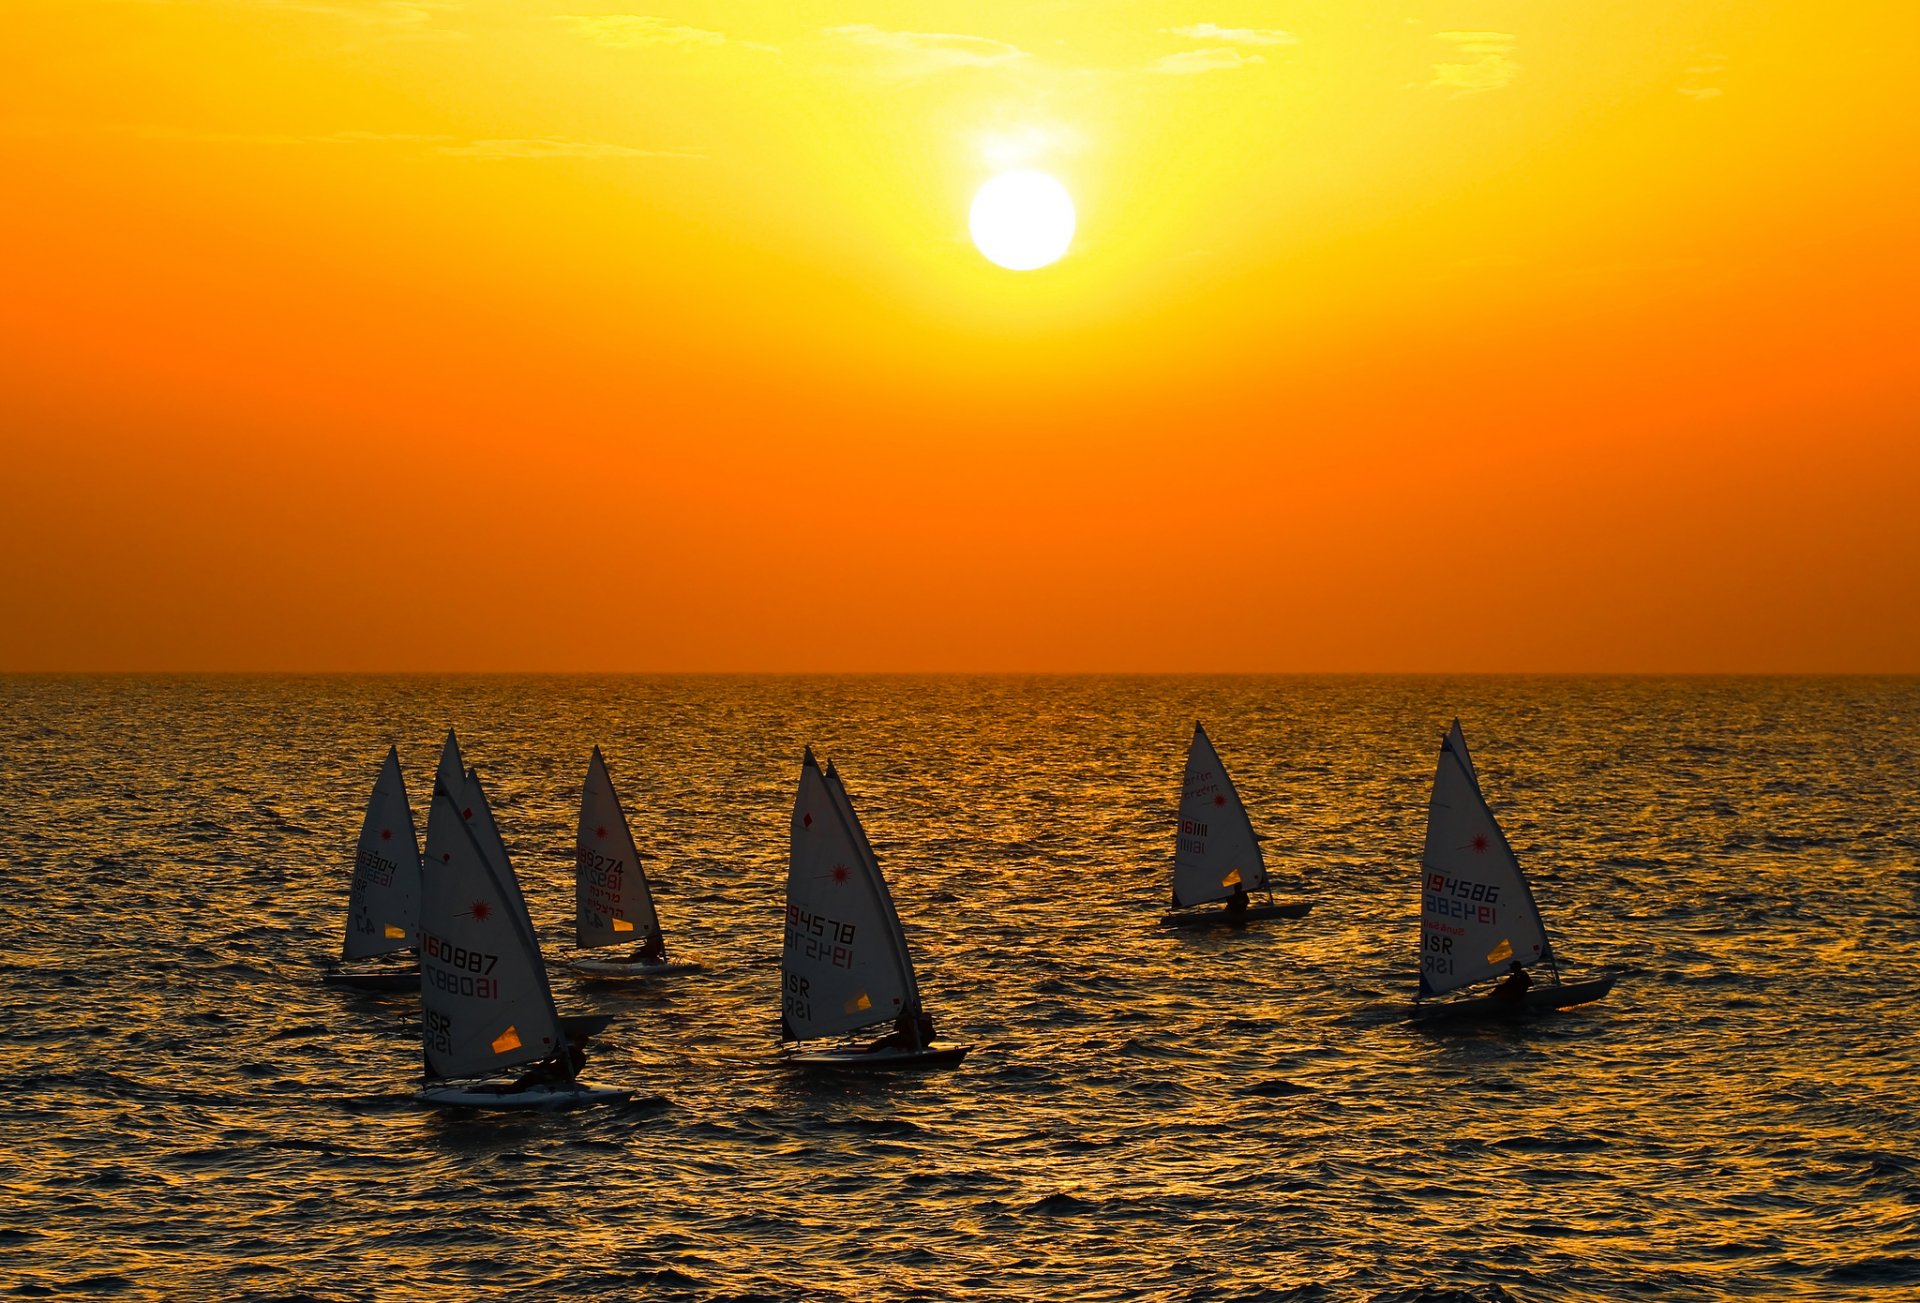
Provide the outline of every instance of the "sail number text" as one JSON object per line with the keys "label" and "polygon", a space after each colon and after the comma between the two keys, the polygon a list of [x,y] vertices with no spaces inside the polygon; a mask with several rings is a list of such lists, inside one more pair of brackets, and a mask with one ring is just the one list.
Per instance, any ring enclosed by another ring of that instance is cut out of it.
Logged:
{"label": "sail number text", "polygon": [[434,934],[422,931],[420,935],[423,954],[445,965],[475,973],[492,973],[499,959],[496,954],[469,949],[447,941]]}
{"label": "sail number text", "polygon": [[805,958],[823,960],[836,967],[849,968],[853,966],[852,944],[856,933],[855,925],[805,911],[789,903],[787,910],[785,945],[789,951],[797,951]]}
{"label": "sail number text", "polygon": [[423,957],[435,962],[422,964],[423,980],[437,989],[451,995],[485,999],[498,999],[500,994],[498,980],[490,976],[498,962],[498,955],[468,949],[424,931],[420,938]]}
{"label": "sail number text", "polygon": [[1499,886],[1448,878],[1442,873],[1428,873],[1422,905],[1424,915],[1431,918],[1449,918],[1492,925],[1498,921],[1497,903]]}
{"label": "sail number text", "polygon": [[369,885],[384,888],[392,885],[398,866],[395,862],[370,849],[359,849],[356,855],[356,866],[360,875],[360,885]]}
{"label": "sail number text", "polygon": [[587,903],[595,915],[595,922],[604,925],[611,920],[619,909],[623,881],[624,859],[601,855],[585,847],[578,847],[576,855],[587,890]]}

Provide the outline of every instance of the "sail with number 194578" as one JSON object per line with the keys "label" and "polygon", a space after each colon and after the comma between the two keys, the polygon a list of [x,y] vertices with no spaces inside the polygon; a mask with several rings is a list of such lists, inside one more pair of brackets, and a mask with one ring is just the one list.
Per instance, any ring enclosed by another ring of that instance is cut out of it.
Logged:
{"label": "sail with number 194578", "polygon": [[833,766],[821,771],[809,747],[805,754],[791,823],[782,972],[782,1041],[803,1042],[843,1036],[868,1028],[890,1025],[890,1032],[872,1043],[813,1048],[800,1044],[785,1052],[784,1061],[798,1066],[844,1070],[886,1070],[946,1066],[960,1062],[971,1047],[937,1042],[931,1020],[923,1010],[917,978],[893,899],[852,804]]}
{"label": "sail with number 194578", "polygon": [[[1613,988],[1614,976],[1563,984],[1537,904],[1519,862],[1483,795],[1457,718],[1441,744],[1430,802],[1425,845],[1422,856],[1420,998],[1437,997],[1505,974],[1501,984],[1485,995],[1417,1007],[1423,1017],[1544,1011],[1599,1000]],[[1552,981],[1544,986],[1534,986],[1528,967],[1544,963]]]}

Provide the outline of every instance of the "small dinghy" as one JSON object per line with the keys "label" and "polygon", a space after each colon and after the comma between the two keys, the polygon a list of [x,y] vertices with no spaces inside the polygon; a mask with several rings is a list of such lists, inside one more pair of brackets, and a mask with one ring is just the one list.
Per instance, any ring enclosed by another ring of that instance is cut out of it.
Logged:
{"label": "small dinghy", "polygon": [[[1196,722],[1187,758],[1178,817],[1171,911],[1160,918],[1162,926],[1189,929],[1236,926],[1262,920],[1300,918],[1310,911],[1311,903],[1273,901],[1258,837],[1233,784],[1202,725]],[[1219,910],[1195,910],[1191,907],[1225,901],[1226,907]],[[1248,894],[1258,890],[1266,893],[1264,904],[1252,904]]]}
{"label": "small dinghy", "polygon": [[417,922],[421,885],[419,843],[395,747],[391,747],[370,797],[358,842],[341,957],[330,963],[323,980],[329,985],[364,991],[414,991],[420,983],[420,967],[410,956],[397,963],[395,958],[417,948]]}
{"label": "small dinghy", "polygon": [[[604,1021],[593,1019],[562,1021],[556,1009],[532,923],[474,772],[462,774],[459,795],[448,789],[446,776],[461,773],[451,734],[429,815],[420,917],[422,1022],[425,1080],[416,1098],[423,1102],[468,1108],[545,1109],[627,1101],[634,1092],[577,1081],[587,1036]],[[531,1068],[516,1078],[506,1079],[515,1069]]]}
{"label": "small dinghy", "polygon": [[576,944],[584,951],[623,945],[634,947],[627,955],[602,958],[574,957],[569,967],[584,975],[608,978],[641,978],[696,971],[702,966],[695,962],[674,962],[668,957],[663,934],[634,838],[598,746],[593,749],[583,789],[576,839]]}
{"label": "small dinghy", "polygon": [[[925,1014],[901,922],[866,835],[832,764],[823,772],[807,749],[792,819],[783,958],[782,1041],[798,1043],[783,1052],[782,1061],[796,1067],[854,1072],[898,1071],[945,1067],[959,1063],[972,1047],[935,1041],[931,1019]],[[805,1043],[883,1025],[891,1025],[891,1033],[868,1045],[809,1046]]]}
{"label": "small dinghy", "polygon": [[[1506,979],[1490,993],[1429,1004],[1416,1002],[1415,1017],[1422,1019],[1510,1017],[1564,1008],[1601,999],[1611,991],[1615,980],[1611,975],[1577,983],[1563,983],[1536,903],[1520,865],[1484,798],[1457,718],[1442,743],[1431,797],[1423,864],[1419,1001],[1504,975]],[[1525,968],[1544,962],[1552,984],[1534,985]]]}

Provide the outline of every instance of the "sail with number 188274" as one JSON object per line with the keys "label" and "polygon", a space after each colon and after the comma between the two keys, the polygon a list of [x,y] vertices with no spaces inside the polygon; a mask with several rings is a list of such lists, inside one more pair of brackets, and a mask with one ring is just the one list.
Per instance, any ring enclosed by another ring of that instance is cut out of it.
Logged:
{"label": "sail with number 188274", "polygon": [[[583,975],[606,978],[645,978],[700,970],[700,963],[670,958],[650,887],[631,828],[598,746],[593,749],[583,787],[575,844],[576,944],[583,951],[569,965]],[[621,946],[630,947],[627,953],[595,957],[593,953]]]}

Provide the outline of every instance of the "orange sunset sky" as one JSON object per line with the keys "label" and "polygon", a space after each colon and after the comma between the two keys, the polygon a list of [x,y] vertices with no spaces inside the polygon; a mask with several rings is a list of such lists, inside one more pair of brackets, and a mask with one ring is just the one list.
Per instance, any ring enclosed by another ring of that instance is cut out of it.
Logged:
{"label": "orange sunset sky", "polygon": [[[10,0],[0,70],[0,670],[639,670],[1920,671],[1920,114],[1914,89],[1920,6],[1727,0],[870,3],[542,0]],[[1023,166],[1057,176],[1079,209],[1068,256],[1032,273],[995,268],[968,239],[968,202],[989,176]]]}

